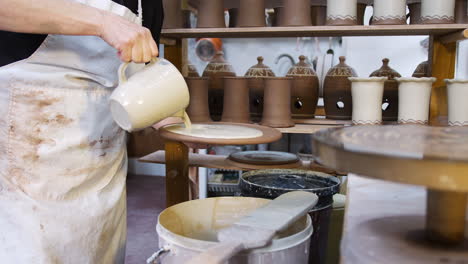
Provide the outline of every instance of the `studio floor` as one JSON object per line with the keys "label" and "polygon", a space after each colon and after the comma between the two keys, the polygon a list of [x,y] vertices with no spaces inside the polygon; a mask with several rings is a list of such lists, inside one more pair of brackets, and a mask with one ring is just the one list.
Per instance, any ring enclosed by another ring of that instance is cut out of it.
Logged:
{"label": "studio floor", "polygon": [[151,256],[158,248],[158,240],[155,228],[157,221],[157,217],[164,208],[165,202],[165,177],[129,175],[127,181],[127,204],[128,208],[127,217],[127,227],[128,225],[127,235],[126,264],[141,264],[146,263],[147,258]]}

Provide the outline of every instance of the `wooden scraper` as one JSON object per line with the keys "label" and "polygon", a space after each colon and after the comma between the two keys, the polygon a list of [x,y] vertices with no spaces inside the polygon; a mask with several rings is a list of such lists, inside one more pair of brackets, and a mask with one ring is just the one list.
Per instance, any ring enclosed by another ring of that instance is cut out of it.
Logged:
{"label": "wooden scraper", "polygon": [[190,260],[187,264],[223,264],[236,254],[243,250],[252,249],[263,247],[268,245],[278,232],[284,231],[292,224],[311,210],[316,205],[318,198],[316,194],[300,191],[294,191],[282,195],[272,201],[263,207],[259,208],[229,227],[219,230],[217,237],[220,243]]}

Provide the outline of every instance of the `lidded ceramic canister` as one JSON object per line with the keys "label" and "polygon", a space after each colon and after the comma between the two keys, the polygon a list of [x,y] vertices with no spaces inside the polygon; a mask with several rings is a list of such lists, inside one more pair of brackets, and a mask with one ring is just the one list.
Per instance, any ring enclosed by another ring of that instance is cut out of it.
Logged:
{"label": "lidded ceramic canister", "polygon": [[197,27],[200,28],[222,28],[226,27],[226,24],[224,14],[224,0],[199,0],[198,10],[198,14]]}
{"label": "lidded ceramic canister", "polygon": [[421,22],[421,0],[407,0],[407,3],[409,11],[410,20],[410,24],[420,24]]}
{"label": "lidded ceramic canister", "polygon": [[246,123],[250,123],[249,101],[249,97],[248,78],[244,77],[224,77],[224,100],[222,118],[221,122]]}
{"label": "lidded ceramic canister", "polygon": [[340,63],[330,69],[327,74],[324,81],[324,100],[326,117],[330,119],[345,120],[350,120],[352,116],[352,105],[351,86],[351,82],[347,77],[357,77],[356,71],[345,63],[346,58],[342,55],[340,58]]}
{"label": "lidded ceramic canister", "polygon": [[328,0],[327,5],[327,25],[357,25],[357,0]]}
{"label": "lidded ceramic canister", "polygon": [[187,113],[191,121],[195,123],[212,122],[209,111],[208,102],[208,94],[209,78],[191,77],[186,77],[185,80],[188,86],[190,95],[190,101],[189,105],[186,110]]}
{"label": "lidded ceramic canister", "polygon": [[225,61],[223,52],[219,51],[216,54],[210,62],[206,67],[204,71],[202,77],[210,77],[209,96],[209,106],[211,115],[213,120],[220,121],[223,109],[223,104],[224,82],[222,78],[226,76],[236,76],[233,68],[231,64]]}
{"label": "lidded ceramic canister", "polygon": [[425,62],[420,63],[415,70],[412,76],[413,77],[419,78],[424,77],[430,77],[429,72],[429,65],[428,61],[423,61]]}
{"label": "lidded ceramic canister", "polygon": [[424,125],[428,124],[430,103],[432,89],[432,85],[437,79],[433,77],[427,78],[428,77],[416,78],[412,77],[410,78],[395,78],[399,83],[399,100],[398,123],[401,124],[417,124]]}
{"label": "lidded ceramic canister", "polygon": [[373,72],[369,77],[386,77],[389,79],[385,81],[382,107],[383,113],[383,121],[396,121],[398,117],[398,82],[394,79],[397,77],[402,77],[399,73],[390,67],[389,66],[389,60],[390,59],[386,58],[382,60],[383,66],[379,69]]}
{"label": "lidded ceramic canister", "polygon": [[284,77],[265,77],[264,103],[263,114],[260,124],[266,126],[278,128],[291,127],[295,125],[291,117],[291,110],[290,101],[292,82],[292,78]]}
{"label": "lidded ceramic canister", "polygon": [[257,59],[258,63],[249,68],[244,77],[249,77],[248,84],[249,88],[250,102],[250,111],[252,120],[256,122],[260,120],[263,111],[264,95],[264,78],[269,77],[276,77],[272,69],[263,63],[264,58],[260,56]]}
{"label": "lidded ceramic canister", "polygon": [[291,94],[291,109],[293,118],[314,118],[319,96],[319,81],[317,75],[310,64],[306,63],[306,57],[302,54],[299,58],[300,62],[291,67],[286,76],[294,78],[293,79]]}
{"label": "lidded ceramic canister", "polygon": [[421,13],[421,22],[424,24],[443,24],[454,23],[455,19],[455,0],[422,0]]}
{"label": "lidded ceramic canister", "polygon": [[194,65],[189,62],[185,67],[186,67],[186,71],[187,77],[200,77],[198,72],[195,66],[196,65]]}
{"label": "lidded ceramic canister", "polygon": [[453,79],[451,80],[444,80],[447,84],[448,106],[448,122],[450,126],[468,126],[468,105],[467,101],[468,95],[468,79]]}
{"label": "lidded ceramic canister", "polygon": [[283,7],[281,10],[281,17],[279,26],[310,26],[312,25],[310,9],[310,0],[287,0],[283,2]]}
{"label": "lidded ceramic canister", "polygon": [[266,27],[265,4],[265,0],[240,0],[239,15],[237,23],[237,27]]}
{"label": "lidded ceramic canister", "polygon": [[384,84],[388,77],[378,77],[362,78],[350,77],[349,79],[352,83],[352,99],[353,103],[352,116],[352,121],[353,125],[378,125],[382,123],[382,101],[384,88]]}
{"label": "lidded ceramic canister", "polygon": [[406,24],[406,0],[374,0],[374,11],[372,24],[376,25],[391,25]]}

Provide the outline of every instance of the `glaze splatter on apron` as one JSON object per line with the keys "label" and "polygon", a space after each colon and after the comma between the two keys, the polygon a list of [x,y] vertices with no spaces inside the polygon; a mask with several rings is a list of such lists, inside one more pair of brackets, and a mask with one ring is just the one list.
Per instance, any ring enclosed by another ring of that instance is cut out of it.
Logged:
{"label": "glaze splatter on apron", "polygon": [[[127,169],[127,159],[125,145],[125,134],[111,118],[108,103],[109,96],[118,83],[117,70],[121,63],[114,49],[97,36],[75,36],[49,35],[38,50],[30,58],[0,68],[0,192],[0,263],[100,263],[124,263],[126,232],[126,204],[125,181]],[[115,13],[132,22],[141,23],[141,19],[125,7],[108,0],[79,0],[78,2]]]}

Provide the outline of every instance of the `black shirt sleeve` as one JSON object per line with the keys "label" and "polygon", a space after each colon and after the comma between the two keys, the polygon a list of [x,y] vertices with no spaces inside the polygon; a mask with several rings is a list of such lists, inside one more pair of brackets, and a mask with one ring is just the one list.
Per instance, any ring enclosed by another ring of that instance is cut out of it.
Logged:
{"label": "black shirt sleeve", "polygon": [[[0,31],[0,67],[29,57],[36,51],[45,39],[47,35],[29,34]],[[159,36],[161,31],[164,15],[162,0],[142,0],[143,8],[143,25],[149,29],[150,29],[155,40],[159,43]],[[135,13],[137,12],[138,0],[113,0],[113,1],[126,6]]]}

